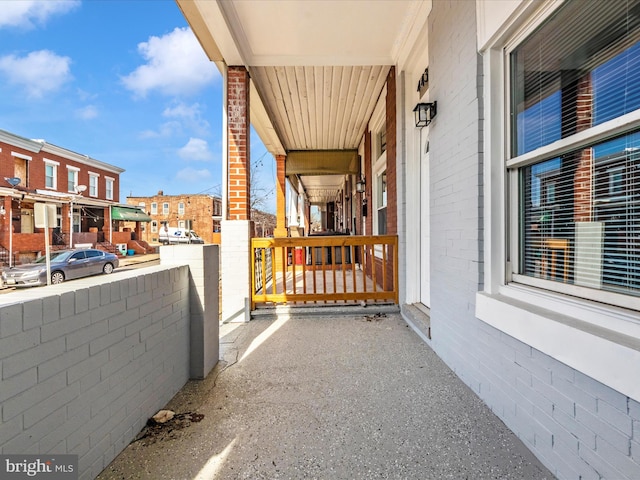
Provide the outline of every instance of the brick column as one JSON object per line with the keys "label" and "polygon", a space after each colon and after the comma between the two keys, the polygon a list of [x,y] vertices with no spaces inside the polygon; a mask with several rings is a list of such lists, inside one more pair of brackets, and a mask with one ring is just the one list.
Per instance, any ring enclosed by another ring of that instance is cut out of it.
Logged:
{"label": "brick column", "polygon": [[0,244],[8,250],[9,244],[9,234],[11,226],[11,218],[10,214],[11,210],[12,197],[6,195],[3,200],[2,206],[4,207],[5,213],[2,217],[2,226],[1,233]]}
{"label": "brick column", "polygon": [[386,114],[386,135],[387,143],[386,156],[387,198],[387,233],[391,235],[397,234],[397,197],[396,174],[396,80],[395,67],[391,66],[387,79]]}
{"label": "brick column", "polygon": [[225,80],[227,126],[226,159],[227,210],[223,215],[221,227],[222,293],[222,320],[226,322],[233,321],[248,321],[250,317],[250,307],[252,283],[251,276],[251,238],[253,234],[250,207],[250,162],[249,127],[250,123],[249,112],[250,79],[247,70],[241,66],[229,66],[227,70]]}
{"label": "brick column", "polygon": [[286,216],[286,186],[285,171],[286,155],[276,155],[277,180],[276,181],[276,228],[274,231],[274,237],[287,237],[287,230],[285,222]]}
{"label": "brick column", "polygon": [[250,123],[249,112],[249,94],[250,90],[249,83],[250,79],[247,70],[243,67],[229,67],[227,78],[227,124],[228,146],[227,158],[228,164],[227,194],[228,198],[228,205],[227,220],[250,220],[251,216],[250,209],[250,156],[249,127]]}

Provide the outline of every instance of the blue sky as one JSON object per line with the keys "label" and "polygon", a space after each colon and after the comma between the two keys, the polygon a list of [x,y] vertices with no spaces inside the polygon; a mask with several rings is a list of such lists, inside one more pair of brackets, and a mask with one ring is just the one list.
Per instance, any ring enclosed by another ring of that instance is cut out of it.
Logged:
{"label": "blue sky", "polygon": [[[28,138],[39,139],[126,169],[120,178],[120,202],[126,202],[126,196],[150,196],[161,190],[166,194],[220,193],[222,166],[222,78],[214,64],[209,62],[174,0],[0,0],[0,129]],[[253,131],[251,141],[251,159],[262,159],[258,182],[268,189],[274,184],[275,169],[272,158]],[[270,198],[263,210],[275,211],[275,202]]]}

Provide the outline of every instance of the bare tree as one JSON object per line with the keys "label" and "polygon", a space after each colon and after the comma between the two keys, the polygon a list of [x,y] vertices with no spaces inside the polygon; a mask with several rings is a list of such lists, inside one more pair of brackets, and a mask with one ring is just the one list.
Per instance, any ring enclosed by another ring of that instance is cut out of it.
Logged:
{"label": "bare tree", "polygon": [[267,184],[264,175],[261,174],[264,168],[264,160],[267,155],[271,155],[266,150],[259,158],[251,161],[250,174],[250,206],[251,210],[258,209],[264,209],[268,200],[272,198],[275,191],[275,185],[271,185]]}

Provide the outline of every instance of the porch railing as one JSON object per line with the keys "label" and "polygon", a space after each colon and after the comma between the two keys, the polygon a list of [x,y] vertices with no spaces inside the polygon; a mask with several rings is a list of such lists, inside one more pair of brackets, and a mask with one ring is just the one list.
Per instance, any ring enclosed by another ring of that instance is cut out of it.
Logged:
{"label": "porch railing", "polygon": [[[391,235],[378,236],[336,236],[265,238],[252,238],[252,309],[261,304],[325,304],[375,302],[389,302],[398,303],[398,237]],[[270,256],[271,268],[268,263]]]}

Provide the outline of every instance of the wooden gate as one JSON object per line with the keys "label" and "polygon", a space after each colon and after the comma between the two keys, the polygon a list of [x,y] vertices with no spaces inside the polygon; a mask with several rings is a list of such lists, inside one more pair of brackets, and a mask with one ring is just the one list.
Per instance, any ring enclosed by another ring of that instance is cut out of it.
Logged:
{"label": "wooden gate", "polygon": [[326,304],[371,302],[398,303],[398,237],[391,235],[377,236],[334,236],[267,238],[252,238],[252,311],[257,305],[272,304]]}

